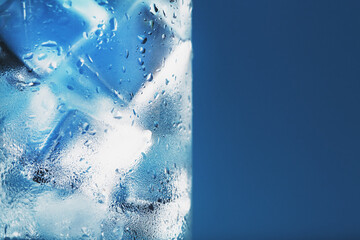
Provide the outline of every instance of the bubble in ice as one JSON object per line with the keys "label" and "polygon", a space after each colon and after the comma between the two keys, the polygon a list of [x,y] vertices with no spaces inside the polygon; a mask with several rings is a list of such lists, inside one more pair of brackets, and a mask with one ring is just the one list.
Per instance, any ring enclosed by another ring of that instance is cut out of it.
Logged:
{"label": "bubble in ice", "polygon": [[143,35],[138,35],[138,40],[139,40],[141,44],[145,44],[147,41],[147,37],[146,37]]}

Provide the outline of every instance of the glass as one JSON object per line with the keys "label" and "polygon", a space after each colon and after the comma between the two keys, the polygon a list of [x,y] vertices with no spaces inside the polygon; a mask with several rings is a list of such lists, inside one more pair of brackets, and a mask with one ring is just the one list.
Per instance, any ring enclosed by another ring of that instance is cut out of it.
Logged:
{"label": "glass", "polygon": [[191,0],[41,0],[0,0],[0,230],[0,238],[19,239],[182,239],[191,237],[191,164],[192,85],[191,62],[192,57],[191,38]]}

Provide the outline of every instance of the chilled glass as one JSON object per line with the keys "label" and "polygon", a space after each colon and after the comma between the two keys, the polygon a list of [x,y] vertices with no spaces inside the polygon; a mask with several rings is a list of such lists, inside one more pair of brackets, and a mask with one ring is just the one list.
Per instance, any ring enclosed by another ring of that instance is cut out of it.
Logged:
{"label": "chilled glass", "polygon": [[191,36],[191,0],[0,0],[0,235],[2,239],[189,239],[191,235],[191,187],[192,85],[191,62],[192,57]]}

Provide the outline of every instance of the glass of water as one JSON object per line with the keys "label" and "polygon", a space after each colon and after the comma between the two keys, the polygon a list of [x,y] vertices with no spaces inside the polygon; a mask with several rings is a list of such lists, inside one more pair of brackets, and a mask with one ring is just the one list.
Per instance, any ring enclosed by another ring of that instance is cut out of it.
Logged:
{"label": "glass of water", "polygon": [[187,239],[191,237],[191,179],[192,93],[191,0],[0,0],[0,238],[15,239]]}

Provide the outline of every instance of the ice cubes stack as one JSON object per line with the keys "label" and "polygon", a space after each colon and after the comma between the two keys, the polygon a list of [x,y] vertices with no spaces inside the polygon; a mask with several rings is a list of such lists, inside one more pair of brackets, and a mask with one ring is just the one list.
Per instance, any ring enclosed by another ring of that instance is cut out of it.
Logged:
{"label": "ice cubes stack", "polygon": [[[180,82],[185,76],[191,56],[190,30],[189,23],[183,19],[190,19],[190,1],[174,1],[160,0],[155,2],[127,0],[119,1],[89,0],[21,0],[19,1],[0,1],[0,37],[1,43],[0,60],[2,64],[0,80],[0,147],[3,157],[15,161],[13,168],[18,168],[22,175],[34,184],[57,189],[61,195],[83,194],[97,204],[110,205],[115,186],[119,186],[120,179],[146,160],[146,155],[151,149],[154,143],[154,137],[169,133],[174,121],[165,116],[163,124],[152,120],[152,115],[157,107],[156,99],[167,92],[176,91],[186,86]],[[155,132],[159,125],[170,125],[162,132]]]}

